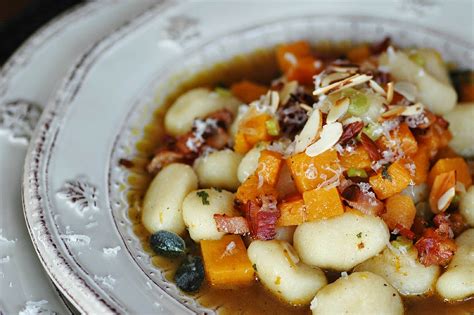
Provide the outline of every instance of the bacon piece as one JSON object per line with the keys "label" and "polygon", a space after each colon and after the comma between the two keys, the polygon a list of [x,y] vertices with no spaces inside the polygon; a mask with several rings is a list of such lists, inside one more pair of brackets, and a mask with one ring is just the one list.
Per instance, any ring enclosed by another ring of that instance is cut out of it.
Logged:
{"label": "bacon piece", "polygon": [[345,144],[350,140],[354,138],[363,128],[365,124],[361,121],[358,122],[354,122],[344,126],[343,132],[339,141],[340,144]]}
{"label": "bacon piece", "polygon": [[351,207],[369,215],[380,215],[384,209],[384,205],[381,201],[376,198],[374,193],[370,191],[371,192],[364,193],[358,185],[351,185],[342,190],[341,196]]}
{"label": "bacon piece", "polygon": [[258,201],[247,201],[245,209],[246,215],[250,228],[250,233],[253,239],[266,240],[270,240],[274,238],[276,234],[276,223],[280,215],[279,209],[277,207],[277,201],[275,197],[271,195],[265,195],[260,197]]}
{"label": "bacon piece", "polygon": [[383,40],[377,43],[372,44],[372,46],[370,47],[371,53],[377,55],[379,54],[386,51],[387,49],[391,44],[391,38],[389,37],[385,37]]}
{"label": "bacon piece", "polygon": [[233,119],[233,113],[231,112],[227,109],[222,109],[212,113],[206,117],[206,119],[208,118],[217,120],[219,128],[220,127],[226,129],[232,123]]}
{"label": "bacon piece", "polygon": [[168,150],[165,149],[156,153],[155,157],[152,160],[148,165],[147,167],[147,171],[152,174],[155,174],[164,167],[169,164],[176,162],[182,162],[186,159],[185,158],[184,154],[181,153]]}
{"label": "bacon piece", "polygon": [[395,227],[399,232],[400,234],[401,235],[411,240],[415,239],[415,233],[408,229],[397,223]]}
{"label": "bacon piece", "polygon": [[228,133],[222,128],[218,128],[215,134],[206,139],[205,144],[210,147],[219,150],[224,148],[229,142],[230,137]]}
{"label": "bacon piece", "polygon": [[418,251],[418,257],[421,263],[426,266],[435,265],[439,265],[444,266],[448,264],[452,258],[457,248],[457,247],[453,240],[448,238],[444,238],[438,234],[436,230],[432,228],[425,229],[423,236],[414,244]]}
{"label": "bacon piece", "polygon": [[378,147],[376,143],[368,136],[364,133],[361,133],[361,143],[364,148],[367,152],[369,156],[372,161],[377,161],[381,159],[382,157]]}
{"label": "bacon piece", "polygon": [[238,234],[242,235],[246,234],[250,232],[248,223],[246,219],[242,216],[230,217],[226,215],[218,214],[214,214],[214,219],[216,223],[217,229],[219,232],[223,232],[231,234]]}

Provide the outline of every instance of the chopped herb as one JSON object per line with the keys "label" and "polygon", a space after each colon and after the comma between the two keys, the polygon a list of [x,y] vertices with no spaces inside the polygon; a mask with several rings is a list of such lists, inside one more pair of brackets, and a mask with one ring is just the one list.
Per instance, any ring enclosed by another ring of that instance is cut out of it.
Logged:
{"label": "chopped herb", "polygon": [[205,191],[198,191],[196,194],[201,198],[203,206],[204,205],[208,205],[210,204],[208,198],[209,198],[209,194]]}
{"label": "chopped herb", "polygon": [[359,232],[356,236],[358,237],[356,238],[361,238],[362,236],[362,232]]}
{"label": "chopped herb", "polygon": [[257,268],[256,264],[253,264],[252,266],[255,271],[257,272]]}
{"label": "chopped herb", "polygon": [[368,175],[364,169],[352,168],[351,168],[347,171],[347,175],[350,177],[356,177],[367,178],[368,176]]}
{"label": "chopped herb", "polygon": [[223,97],[227,97],[232,95],[230,91],[228,89],[221,87],[216,87],[214,90],[218,95]]}
{"label": "chopped herb", "polygon": [[382,177],[387,180],[392,181],[392,178],[388,171],[390,164],[386,164],[382,166]]}
{"label": "chopped herb", "polygon": [[211,188],[215,190],[218,192],[222,192],[222,189],[221,188],[213,187]]}
{"label": "chopped herb", "polygon": [[370,106],[369,100],[365,94],[358,92],[350,96],[350,101],[351,101],[348,109],[348,113],[355,116],[360,116],[367,112]]}
{"label": "chopped herb", "polygon": [[409,59],[421,67],[424,67],[426,62],[424,58],[419,52],[416,52],[409,55]]}
{"label": "chopped herb", "polygon": [[364,132],[371,140],[375,141],[380,138],[380,137],[382,134],[382,129],[379,123],[369,123],[368,125],[363,128],[362,132]]}
{"label": "chopped herb", "polygon": [[276,119],[270,119],[265,122],[265,124],[268,134],[272,136],[278,136],[280,130],[278,122]]}

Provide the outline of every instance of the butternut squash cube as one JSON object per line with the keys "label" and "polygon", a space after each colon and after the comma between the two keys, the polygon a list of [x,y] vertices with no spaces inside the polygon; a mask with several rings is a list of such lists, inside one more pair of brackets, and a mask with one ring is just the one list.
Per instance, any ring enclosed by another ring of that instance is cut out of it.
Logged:
{"label": "butternut squash cube", "polygon": [[411,180],[411,176],[409,172],[401,163],[402,162],[397,161],[390,165],[387,170],[379,171],[379,173],[369,178],[369,181],[378,198],[383,200],[391,196],[400,192],[408,186]]}
{"label": "butternut squash cube", "polygon": [[312,221],[324,219],[340,215],[344,213],[344,208],[338,191],[336,187],[328,189],[322,188],[317,188],[303,193],[303,199],[306,206],[307,217],[307,221]]}

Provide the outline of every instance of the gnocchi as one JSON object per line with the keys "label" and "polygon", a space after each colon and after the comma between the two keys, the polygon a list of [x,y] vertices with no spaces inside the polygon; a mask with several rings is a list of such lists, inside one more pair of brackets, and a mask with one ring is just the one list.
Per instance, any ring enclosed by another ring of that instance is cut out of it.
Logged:
{"label": "gnocchi", "polygon": [[297,227],[294,236],[294,245],[303,262],[309,265],[341,271],[348,270],[365,260],[370,258],[381,252],[389,241],[389,232],[387,227],[383,220],[378,217],[366,215],[353,211],[325,220],[309,222],[303,223]]}
{"label": "gnocchi", "polygon": [[204,118],[208,115],[214,112],[226,108],[236,115],[238,106],[240,103],[237,99],[230,95],[225,95],[214,92],[204,88],[196,88],[185,93],[178,98],[172,105],[166,113],[164,122],[167,133],[175,136],[182,135],[191,130],[193,123],[196,118]]}
{"label": "gnocchi", "polygon": [[238,167],[238,173],[237,171],[238,180],[242,183],[257,169],[259,157],[260,157],[260,152],[265,149],[266,146],[263,144],[258,144],[248,151],[242,159]]}
{"label": "gnocchi", "polygon": [[207,156],[199,157],[194,164],[194,168],[198,176],[200,187],[208,188],[213,187],[236,191],[240,183],[237,176],[239,164],[241,163],[242,157],[240,154],[230,150],[222,150],[209,153]]}
{"label": "gnocchi", "polygon": [[251,261],[255,266],[259,278],[266,288],[287,302],[293,304],[301,305],[308,304],[314,296],[318,290],[325,286],[327,282],[324,273],[318,268],[313,268],[306,265],[300,261],[292,246],[288,242],[273,240],[271,241],[253,241],[248,248],[248,255]]}
{"label": "gnocchi", "polygon": [[466,223],[470,225],[471,227],[474,226],[474,186],[473,184],[462,197],[460,204],[460,212],[466,221]]}
{"label": "gnocchi", "polygon": [[474,157],[474,138],[472,130],[470,127],[471,124],[474,120],[474,103],[467,103],[463,104],[460,104],[451,111],[443,116],[450,123],[449,128],[453,136],[452,140],[450,141],[450,145],[459,155],[470,157]]}
{"label": "gnocchi", "polygon": [[453,258],[448,267],[447,271],[441,275],[436,285],[437,292],[445,299],[452,301],[460,300],[467,297],[474,295],[474,229],[467,230],[456,239],[456,243],[458,248]]}
{"label": "gnocchi", "polygon": [[233,202],[234,198],[233,194],[227,191],[217,191],[214,189],[204,189],[196,191],[191,191],[185,198],[182,205],[183,217],[184,222],[189,232],[191,238],[196,242],[203,240],[214,240],[219,239],[226,233],[218,231],[214,218],[214,214],[224,214],[230,216],[238,215],[233,207]]}
{"label": "gnocchi", "polygon": [[312,315],[353,314],[359,314],[364,315],[369,314],[400,315],[404,313],[404,309],[401,299],[396,290],[381,277],[370,272],[355,272],[348,276],[340,278],[319,291],[311,303]]}
{"label": "gnocchi", "polygon": [[417,260],[418,251],[411,244],[407,246],[401,245],[395,240],[391,246],[385,249],[382,253],[363,262],[355,268],[355,271],[369,271],[382,277],[386,280],[403,295],[419,295],[428,293],[432,291],[440,272],[440,267],[435,265],[426,267]]}
{"label": "gnocchi", "polygon": [[182,203],[187,194],[198,187],[198,180],[196,174],[190,166],[178,163],[168,165],[164,168],[155,176],[148,189],[144,198],[142,220],[144,226],[150,233],[154,233],[160,230],[167,230],[181,235],[185,230],[185,226],[182,215]]}

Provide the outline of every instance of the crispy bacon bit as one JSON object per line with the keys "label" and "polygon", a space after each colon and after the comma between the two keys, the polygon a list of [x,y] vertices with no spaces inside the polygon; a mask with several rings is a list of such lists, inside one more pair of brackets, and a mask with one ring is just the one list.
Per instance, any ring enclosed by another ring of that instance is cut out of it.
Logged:
{"label": "crispy bacon bit", "polygon": [[449,127],[449,122],[446,120],[441,116],[436,115],[436,120],[437,126],[438,124],[441,128],[446,129]]}
{"label": "crispy bacon bit", "polygon": [[444,266],[448,264],[452,258],[457,248],[457,247],[453,240],[449,238],[445,238],[440,235],[434,228],[429,228],[425,230],[423,236],[414,244],[418,251],[418,255],[420,262],[426,266],[435,265],[439,265]]}
{"label": "crispy bacon bit", "polygon": [[216,223],[217,229],[220,233],[221,232],[233,234],[238,234],[242,235],[246,234],[250,232],[248,223],[246,219],[242,216],[232,217],[220,214],[214,214],[214,219]]}
{"label": "crispy bacon bit", "polygon": [[225,129],[226,128],[232,123],[233,119],[233,113],[226,109],[222,109],[213,113],[206,117],[206,118],[215,119],[217,122],[218,126]]}
{"label": "crispy bacon bit", "polygon": [[397,223],[395,227],[395,229],[399,231],[400,235],[401,235],[411,240],[415,239],[415,233],[408,229]]}
{"label": "crispy bacon bit", "polygon": [[[365,183],[360,183],[356,185],[356,184],[348,186],[342,191],[341,196],[351,207],[369,215],[380,215],[384,209],[384,205],[381,201],[376,198],[374,193],[370,189],[369,184]],[[361,190],[361,186],[365,188]]]}
{"label": "crispy bacon bit", "polygon": [[382,157],[378,147],[376,143],[371,139],[365,133],[361,133],[361,143],[364,148],[367,152],[369,156],[372,161],[377,161],[381,159]]}
{"label": "crispy bacon bit", "polygon": [[387,49],[391,44],[391,38],[389,37],[385,37],[383,40],[377,43],[375,43],[370,47],[372,54],[378,55],[379,54],[386,51]]}
{"label": "crispy bacon bit", "polygon": [[165,149],[156,153],[155,157],[152,160],[148,165],[147,167],[147,171],[152,174],[155,174],[167,165],[176,162],[183,162],[185,159],[185,155],[181,153],[168,150]]}
{"label": "crispy bacon bit", "polygon": [[215,134],[206,139],[205,144],[210,147],[219,150],[224,148],[229,143],[230,137],[228,133],[222,128],[218,128]]}
{"label": "crispy bacon bit", "polygon": [[346,144],[347,142],[357,136],[364,126],[364,123],[361,121],[357,121],[359,122],[354,122],[346,125],[344,126],[342,135],[340,139],[339,138],[339,143],[342,145]]}
{"label": "crispy bacon bit", "polygon": [[461,214],[456,212],[457,213],[451,213],[449,217],[450,225],[451,228],[454,234],[454,237],[457,237],[459,235],[468,228],[468,226],[465,220]]}
{"label": "crispy bacon bit", "polygon": [[124,167],[127,168],[132,168],[134,165],[132,161],[122,158],[119,161],[119,165]]}
{"label": "crispy bacon bit", "polygon": [[260,197],[258,201],[251,201],[247,202],[245,207],[246,217],[249,223],[251,236],[255,239],[264,240],[270,240],[274,238],[276,234],[276,222],[280,215],[280,213],[277,207],[277,201],[275,197],[271,195],[265,195]]}

